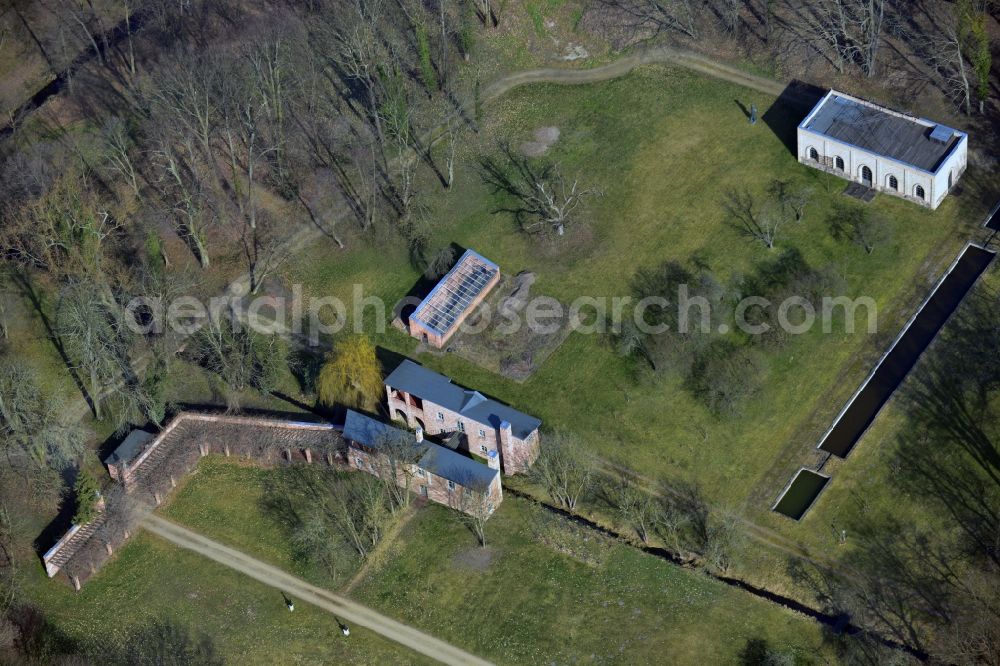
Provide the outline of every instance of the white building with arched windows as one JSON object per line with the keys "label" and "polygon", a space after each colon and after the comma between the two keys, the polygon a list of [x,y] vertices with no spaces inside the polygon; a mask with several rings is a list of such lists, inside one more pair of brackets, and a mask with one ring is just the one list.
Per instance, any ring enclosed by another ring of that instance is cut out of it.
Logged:
{"label": "white building with arched windows", "polygon": [[966,133],[924,119],[906,115],[842,93],[831,90],[813,109],[799,125],[797,139],[798,158],[801,163],[838,175],[881,192],[892,194],[934,209],[954,187],[966,168],[968,138]]}

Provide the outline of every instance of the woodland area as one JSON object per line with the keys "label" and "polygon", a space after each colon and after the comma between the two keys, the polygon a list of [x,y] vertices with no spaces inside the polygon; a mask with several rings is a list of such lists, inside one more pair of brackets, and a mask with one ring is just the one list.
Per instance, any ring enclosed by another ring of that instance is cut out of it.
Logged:
{"label": "woodland area", "polygon": [[[71,651],[17,588],[17,558],[33,546],[14,542],[23,501],[55,507],[81,478],[82,461],[98,441],[136,426],[160,427],[172,409],[163,393],[182,359],[221,379],[224,404],[235,411],[246,392],[271,393],[289,368],[320,394],[320,406],[350,403],[369,408],[382,380],[366,376],[367,394],[350,397],[334,366],[301,359],[280,339],[234,325],[228,311],[187,339],[164,332],[136,333],[126,320],[147,315],[124,307],[136,296],[212,296],[240,278],[250,294],[263,293],[281,277],[315,229],[342,251],[402,244],[414,269],[439,276],[453,251],[434,237],[430,201],[457,186],[458,152],[468,136],[481,132],[488,85],[517,68],[506,45],[525,43],[528,64],[572,67],[523,26],[527,5],[489,0],[132,0],[99,2],[14,0],[0,16],[0,88],[5,106],[0,141],[0,473],[0,650],[40,660]],[[778,78],[833,86],[952,122],[976,137],[969,161],[993,174],[1000,131],[994,63],[1000,4],[987,0],[583,0],[572,3],[575,25],[599,59],[660,45],[684,48]],[[858,578],[815,581],[832,610],[862,619],[915,655],[944,663],[995,663],[1000,657],[998,446],[996,343],[995,307],[972,304],[906,398],[913,433],[900,443],[898,482],[934,510],[953,517],[955,529],[943,538],[875,520],[883,538],[848,563]],[[653,533],[716,573],[728,570],[727,548],[740,528],[733,519],[711,520],[697,492],[656,504],[627,486],[600,486],[588,460],[557,436],[534,479],[570,511],[584,494],[601,502],[645,544]],[[786,342],[778,336],[730,343],[692,335],[644,336],[628,329],[612,341],[621,354],[675,379],[720,419],[739,415],[743,401],[756,390],[752,345],[774,353]],[[534,169],[497,137],[498,155],[481,157],[481,178],[506,199],[518,222],[510,230],[544,246],[558,244],[607,185],[549,164]],[[671,262],[634,270],[633,293],[639,297],[670,292],[678,282],[697,284],[711,301],[742,291],[818,294],[838,279],[788,248],[741,281],[723,282],[700,265]],[[719,203],[749,243],[772,248],[779,229],[799,222],[812,194],[776,183],[762,199],[733,190]],[[157,650],[189,654],[191,663],[220,663],[209,640],[167,623],[153,623],[137,637],[91,657],[121,664],[154,659]],[[14,318],[32,322],[31,338],[53,345],[78,394],[69,399],[19,346]],[[832,230],[870,254],[886,241],[877,218],[859,214]],[[373,515],[406,506],[406,492],[337,483],[330,497],[372,497]],[[378,540],[379,524],[331,518],[362,557]],[[304,515],[299,545],[320,560],[331,526]],[[874,641],[849,656],[864,664],[909,658]],[[765,208],[764,223],[747,212]]]}

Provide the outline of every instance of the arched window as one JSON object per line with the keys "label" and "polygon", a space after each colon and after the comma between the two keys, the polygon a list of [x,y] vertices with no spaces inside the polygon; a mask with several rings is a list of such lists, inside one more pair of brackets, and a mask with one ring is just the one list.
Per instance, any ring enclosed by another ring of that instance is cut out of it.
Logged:
{"label": "arched window", "polygon": [[815,148],[811,147],[808,150],[808,155],[809,159],[816,161],[820,160],[819,159],[819,153]]}
{"label": "arched window", "polygon": [[838,155],[835,159],[835,164],[837,169],[841,171],[845,171],[845,164],[843,159],[839,156]]}
{"label": "arched window", "polygon": [[862,166],[860,170],[860,176],[862,183],[870,187],[871,187],[873,178],[871,169],[867,166]]}
{"label": "arched window", "polygon": [[887,179],[887,184],[888,188],[894,191],[898,191],[898,182],[897,178],[893,175],[889,175]]}
{"label": "arched window", "polygon": [[950,170],[948,176],[948,187],[949,191],[952,188],[953,184],[953,170]]}
{"label": "arched window", "polygon": [[916,185],[914,189],[914,194],[918,199],[923,200],[925,199],[925,192],[924,188],[920,185]]}

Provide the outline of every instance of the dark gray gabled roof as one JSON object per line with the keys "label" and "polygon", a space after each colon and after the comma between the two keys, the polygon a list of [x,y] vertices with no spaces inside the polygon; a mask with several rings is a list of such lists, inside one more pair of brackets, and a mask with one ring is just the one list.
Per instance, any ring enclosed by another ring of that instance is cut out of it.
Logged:
{"label": "dark gray gabled roof", "polygon": [[370,448],[376,448],[385,443],[398,439],[413,439],[413,435],[405,431],[352,410],[347,410],[343,434],[344,438]]}
{"label": "dark gray gabled roof", "polygon": [[457,452],[427,441],[416,444],[413,434],[354,411],[348,409],[343,432],[344,438],[361,445],[376,450],[382,445],[397,438],[410,440],[421,449],[418,466],[438,476],[462,486],[482,491],[486,489],[500,473]]}
{"label": "dark gray gabled roof", "polygon": [[476,462],[453,450],[434,444],[427,444],[427,450],[418,464],[421,468],[464,487],[470,488],[478,491],[485,491],[489,486],[499,475],[499,470],[492,469],[486,465]]}
{"label": "dark gray gabled roof", "polygon": [[932,122],[894,113],[886,109],[831,91],[808,116],[802,128],[932,173],[963,137],[963,133]]}
{"label": "dark gray gabled roof", "polygon": [[513,435],[521,439],[526,438],[541,425],[541,421],[500,402],[486,397],[477,391],[465,389],[452,383],[450,378],[430,370],[410,360],[405,360],[384,380],[387,386],[401,390],[444,407],[474,421],[497,429],[503,421],[510,422]]}
{"label": "dark gray gabled roof", "polygon": [[136,429],[129,433],[121,443],[103,462],[107,465],[116,464],[120,462],[130,462],[144,449],[145,445],[155,437],[155,434],[140,429]]}

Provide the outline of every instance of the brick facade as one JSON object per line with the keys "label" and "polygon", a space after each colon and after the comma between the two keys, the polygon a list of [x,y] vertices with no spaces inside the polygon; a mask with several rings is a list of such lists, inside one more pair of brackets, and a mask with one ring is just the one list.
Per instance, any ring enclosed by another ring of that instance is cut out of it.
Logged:
{"label": "brick facade", "polygon": [[505,474],[525,473],[539,456],[539,434],[537,428],[523,439],[514,436],[508,423],[502,421],[498,427],[471,419],[438,404],[386,385],[389,415],[393,420],[405,422],[409,428],[421,427],[428,435],[449,435],[455,433],[461,434],[461,449],[495,462],[497,468],[501,468]]}
{"label": "brick facade", "polygon": [[[417,465],[409,465],[406,470],[397,470],[397,485],[408,488],[410,492],[439,504],[471,514],[483,509],[488,514],[492,514],[502,501],[502,489],[499,474],[491,483],[485,497],[481,497],[479,493],[460,484],[446,479]],[[354,442],[349,442],[348,462],[351,467],[378,477],[389,469],[385,456]]]}

